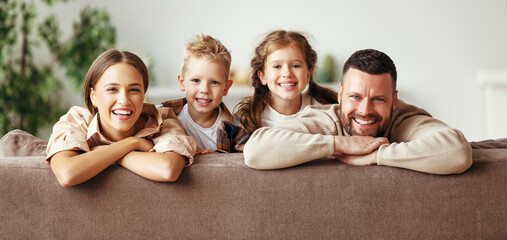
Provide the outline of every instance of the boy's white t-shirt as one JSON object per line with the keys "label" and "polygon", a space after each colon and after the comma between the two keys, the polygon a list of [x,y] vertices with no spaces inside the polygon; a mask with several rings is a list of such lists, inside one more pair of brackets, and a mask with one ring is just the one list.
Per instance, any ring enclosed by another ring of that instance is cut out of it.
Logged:
{"label": "boy's white t-shirt", "polygon": [[219,106],[219,114],[214,124],[209,128],[204,128],[194,122],[188,112],[188,104],[185,104],[178,116],[179,120],[183,126],[186,134],[195,138],[198,148],[202,148],[212,150],[217,150],[217,134],[219,125],[222,121],[223,112]]}
{"label": "boy's white t-shirt", "polygon": [[268,104],[268,105],[264,110],[261,116],[261,123],[263,127],[273,127],[280,123],[296,118],[301,111],[302,110],[307,106],[312,104],[312,98],[310,95],[306,94],[302,94],[302,102],[300,110],[296,113],[291,115],[285,115],[281,114],[274,109]]}

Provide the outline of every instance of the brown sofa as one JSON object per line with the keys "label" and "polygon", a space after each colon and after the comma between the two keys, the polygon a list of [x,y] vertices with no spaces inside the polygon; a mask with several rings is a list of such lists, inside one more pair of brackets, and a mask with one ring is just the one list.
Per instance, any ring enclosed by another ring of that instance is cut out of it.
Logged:
{"label": "brown sofa", "polygon": [[196,157],[194,165],[185,169],[176,183],[159,183],[144,179],[115,164],[85,183],[66,189],[59,185],[44,157],[45,142],[21,131],[12,131],[0,140],[0,239],[7,239],[507,239],[507,139],[474,143],[474,165],[461,175],[438,176],[402,169],[379,166],[356,167],[329,160],[317,160],[308,164],[280,170],[266,171],[253,170],[244,165],[242,154],[215,154]]}

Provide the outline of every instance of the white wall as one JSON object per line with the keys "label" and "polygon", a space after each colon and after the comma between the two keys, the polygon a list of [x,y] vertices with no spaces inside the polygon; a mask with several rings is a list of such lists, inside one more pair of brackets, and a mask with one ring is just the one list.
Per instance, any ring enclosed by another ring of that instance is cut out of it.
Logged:
{"label": "white wall", "polygon": [[182,49],[185,42],[197,33],[209,34],[221,40],[231,51],[233,58],[233,66],[247,67],[256,43],[270,30],[281,29],[308,31],[313,37],[312,44],[321,56],[331,54],[337,61],[340,71],[343,64],[354,51],[366,48],[375,48],[388,54],[397,65],[399,97],[410,103],[423,107],[439,119],[463,131],[470,141],[485,139],[484,91],[477,80],[477,71],[484,69],[507,68],[507,0],[434,0],[418,1],[386,0],[332,1],[316,0],[312,1],[292,0],[277,1],[265,0],[187,0],[183,1],[153,0],[146,1],[126,0],[81,0],[60,3],[50,9],[41,8],[40,17],[51,11],[57,13],[65,34],[70,34],[71,22],[77,20],[79,11],[87,4],[107,8],[117,29],[119,48],[132,51],[153,58],[156,65],[154,70],[159,86],[176,86],[176,77],[180,70]]}

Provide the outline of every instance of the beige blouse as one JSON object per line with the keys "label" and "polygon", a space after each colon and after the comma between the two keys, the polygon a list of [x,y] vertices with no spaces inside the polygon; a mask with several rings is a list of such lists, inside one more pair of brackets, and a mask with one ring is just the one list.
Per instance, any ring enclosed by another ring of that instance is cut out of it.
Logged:
{"label": "beige blouse", "polygon": [[[100,131],[97,113],[93,116],[86,108],[74,106],[54,125],[53,130],[48,142],[46,161],[50,161],[51,157],[56,153],[67,150],[71,150],[87,152],[95,146],[112,144],[112,141],[106,138]],[[195,141],[192,137],[186,136],[184,131],[176,116],[170,108],[157,108],[152,104],[144,103],[141,115],[147,118],[145,127],[136,133],[134,137],[139,137],[144,138],[153,142],[155,146],[149,151],[154,152],[167,152],[172,151],[188,158],[187,166],[192,164],[196,149],[196,145]]]}

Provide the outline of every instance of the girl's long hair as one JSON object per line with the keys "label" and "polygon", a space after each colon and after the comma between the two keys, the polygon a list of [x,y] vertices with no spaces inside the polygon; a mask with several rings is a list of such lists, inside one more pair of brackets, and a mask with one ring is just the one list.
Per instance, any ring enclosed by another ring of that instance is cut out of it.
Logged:
{"label": "girl's long hair", "polygon": [[[269,33],[255,49],[254,56],[251,60],[250,64],[252,69],[251,72],[252,85],[254,92],[252,96],[243,98],[235,107],[235,115],[244,126],[247,131],[251,133],[262,126],[261,117],[264,110],[270,103],[270,89],[265,85],[263,85],[258,75],[258,71],[263,71],[265,61],[268,55],[277,50],[288,46],[300,49],[306,62],[309,71],[314,71],[317,60],[317,54],[311,47],[303,33],[292,31],[278,30]],[[309,94],[319,102],[323,104],[337,103],[337,92],[332,89],[320,86],[313,81],[313,73],[310,78],[308,92],[305,94]]]}

